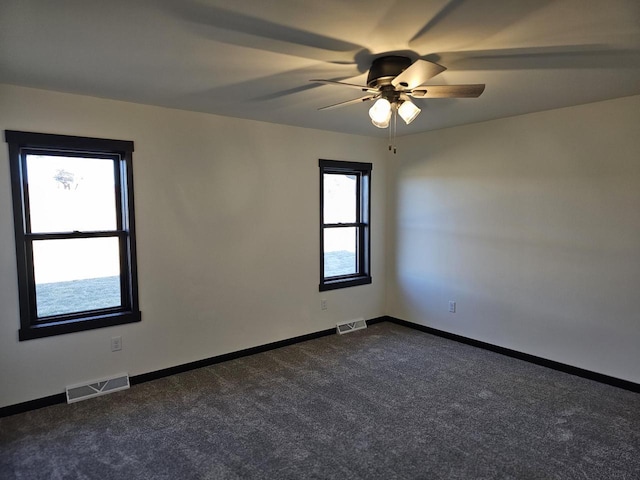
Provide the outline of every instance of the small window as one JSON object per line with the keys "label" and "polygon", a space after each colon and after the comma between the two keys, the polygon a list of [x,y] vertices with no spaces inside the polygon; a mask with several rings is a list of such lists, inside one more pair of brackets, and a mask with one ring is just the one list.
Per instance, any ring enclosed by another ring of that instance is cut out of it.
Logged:
{"label": "small window", "polygon": [[372,163],[367,163],[320,160],[320,246],[320,291],[342,288],[371,283],[370,264],[370,190]]}
{"label": "small window", "polygon": [[16,243],[21,325],[19,339],[25,340],[138,321],[141,317],[138,305],[133,197],[132,160],[133,142],[11,131],[5,131],[5,138],[9,146]]}

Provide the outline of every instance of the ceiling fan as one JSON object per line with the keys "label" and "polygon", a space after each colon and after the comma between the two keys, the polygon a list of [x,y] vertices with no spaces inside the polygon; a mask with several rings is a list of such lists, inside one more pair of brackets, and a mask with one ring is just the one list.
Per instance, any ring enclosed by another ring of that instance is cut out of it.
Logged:
{"label": "ceiling fan", "polygon": [[485,88],[485,84],[455,85],[422,85],[427,81],[446,70],[444,66],[423,59],[419,59],[412,63],[410,58],[397,55],[385,55],[377,58],[373,61],[367,77],[367,85],[360,85],[331,80],[317,79],[309,80],[312,82],[356,88],[368,94],[362,97],[323,107],[318,110],[326,110],[369,101],[376,100],[369,112],[372,122],[377,128],[388,128],[393,113],[397,113],[407,124],[411,123],[421,111],[411,100],[411,98],[475,98],[480,96]]}

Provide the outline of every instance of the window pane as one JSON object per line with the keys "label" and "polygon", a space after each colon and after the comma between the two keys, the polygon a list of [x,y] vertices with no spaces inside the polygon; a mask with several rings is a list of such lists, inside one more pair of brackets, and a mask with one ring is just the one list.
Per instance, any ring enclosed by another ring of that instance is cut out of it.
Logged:
{"label": "window pane", "polygon": [[357,244],[357,227],[343,227],[341,228],[326,228],[324,231],[324,277],[330,277],[354,274],[358,273],[357,266],[356,246]]}
{"label": "window pane", "polygon": [[357,175],[333,174],[323,174],[324,193],[324,223],[353,223],[357,221],[356,213],[357,199]]}
{"label": "window pane", "polygon": [[29,206],[31,222],[32,233],[113,230],[117,229],[115,195],[114,160],[110,159],[35,155],[28,154],[27,159],[27,168],[29,192]]}
{"label": "window pane", "polygon": [[34,269],[36,288],[36,301],[39,318],[56,315],[121,306],[119,248],[118,239],[114,237],[102,238],[69,239],[59,240],[41,240],[33,242]]}

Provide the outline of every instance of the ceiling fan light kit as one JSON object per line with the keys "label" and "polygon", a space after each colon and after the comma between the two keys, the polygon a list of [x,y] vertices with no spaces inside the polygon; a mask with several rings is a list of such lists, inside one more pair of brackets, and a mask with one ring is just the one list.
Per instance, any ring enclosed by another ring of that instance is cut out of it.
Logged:
{"label": "ceiling fan light kit", "polygon": [[403,120],[404,120],[407,125],[411,123],[418,116],[421,111],[422,110],[409,100],[407,100],[402,102],[398,108],[398,113]]}
{"label": "ceiling fan light kit", "polygon": [[404,120],[407,125],[411,123],[418,115],[422,110],[409,100],[396,100],[393,104],[385,98],[379,98],[369,110],[369,115],[374,125],[379,128],[388,128],[393,111],[397,110],[398,115]]}
{"label": "ceiling fan light kit", "polygon": [[419,59],[412,63],[410,58],[396,55],[383,55],[373,61],[368,73],[366,86],[332,80],[314,79],[309,81],[326,84],[359,89],[367,94],[363,97],[320,108],[319,110],[325,110],[368,101],[375,100],[374,104],[369,110],[369,115],[374,125],[379,128],[388,128],[393,115],[399,115],[407,125],[414,121],[421,111],[409,98],[477,98],[482,94],[485,88],[485,84],[461,85],[424,85],[425,82],[446,70],[444,66],[423,59]]}
{"label": "ceiling fan light kit", "polygon": [[392,113],[392,108],[391,104],[387,99],[383,98],[379,98],[369,110],[369,115],[372,121],[373,125],[379,128],[388,128]]}

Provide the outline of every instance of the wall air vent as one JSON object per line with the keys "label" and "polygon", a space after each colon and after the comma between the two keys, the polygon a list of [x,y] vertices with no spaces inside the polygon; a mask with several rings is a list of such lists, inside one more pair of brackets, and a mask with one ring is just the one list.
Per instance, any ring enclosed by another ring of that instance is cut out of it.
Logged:
{"label": "wall air vent", "polygon": [[366,320],[362,319],[355,319],[357,320],[348,321],[337,323],[336,329],[338,334],[343,334],[358,330],[367,328]]}
{"label": "wall air vent", "polygon": [[117,391],[130,388],[129,377],[127,373],[109,378],[66,387],[67,403],[73,403],[78,401],[103,395]]}

